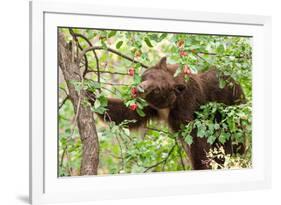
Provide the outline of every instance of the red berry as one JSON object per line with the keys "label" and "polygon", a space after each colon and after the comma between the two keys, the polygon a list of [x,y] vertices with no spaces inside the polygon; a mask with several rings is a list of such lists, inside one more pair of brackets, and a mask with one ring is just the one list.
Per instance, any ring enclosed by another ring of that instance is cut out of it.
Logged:
{"label": "red berry", "polygon": [[183,73],[187,75],[191,74],[191,71],[189,67],[187,66],[189,65],[184,65],[183,69]]}
{"label": "red berry", "polygon": [[130,76],[134,76],[135,71],[133,67],[132,67],[130,68],[129,69],[128,73]]}
{"label": "red berry", "polygon": [[185,51],[181,51],[179,52],[180,56],[184,57],[185,55],[186,57],[188,53]]}
{"label": "red berry", "polygon": [[130,105],[130,109],[134,111],[135,110],[136,110],[138,106],[136,106],[138,105],[134,103]]}
{"label": "red berry", "polygon": [[138,88],[134,87],[131,89],[131,93],[132,97],[136,97],[137,95],[137,89]]}

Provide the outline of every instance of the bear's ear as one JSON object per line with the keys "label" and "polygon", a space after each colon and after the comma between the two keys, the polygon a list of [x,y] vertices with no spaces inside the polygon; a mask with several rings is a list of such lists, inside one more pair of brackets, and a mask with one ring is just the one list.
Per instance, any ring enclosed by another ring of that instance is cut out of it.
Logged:
{"label": "bear's ear", "polygon": [[167,57],[162,57],[158,64],[158,67],[161,69],[167,69]]}
{"label": "bear's ear", "polygon": [[186,85],[184,84],[176,84],[174,87],[174,89],[177,95],[179,95],[184,92],[185,88],[186,90]]}

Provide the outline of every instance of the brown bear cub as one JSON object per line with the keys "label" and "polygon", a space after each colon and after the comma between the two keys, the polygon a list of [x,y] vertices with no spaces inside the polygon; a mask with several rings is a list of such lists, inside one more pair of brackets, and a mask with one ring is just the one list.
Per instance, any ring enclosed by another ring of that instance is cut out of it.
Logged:
{"label": "brown bear cub", "polygon": [[[222,76],[227,82],[231,82],[231,87],[228,83],[224,88],[219,88],[218,72],[214,67],[205,72],[198,74],[189,74],[189,80],[185,81],[185,75],[183,72],[175,77],[173,77],[178,67],[177,65],[171,65],[166,63],[166,57],[163,57],[158,64],[146,70],[142,75],[142,82],[138,85],[140,89],[145,91],[139,94],[150,104],[144,109],[145,117],[141,117],[134,111],[125,106],[121,99],[108,99],[107,116],[102,116],[102,119],[110,119],[118,124],[125,120],[136,120],[136,122],[129,124],[129,128],[136,128],[146,123],[150,118],[159,119],[166,121],[170,127],[172,131],[176,132],[180,130],[180,126],[187,124],[194,119],[195,113],[201,105],[211,102],[216,102],[223,103],[227,105],[233,105],[245,102],[245,97],[240,85],[228,77]],[[192,130],[193,142],[191,145],[186,144],[181,136],[179,139],[192,164],[192,168],[196,170],[207,169],[211,168],[207,162],[207,158],[206,153],[212,148],[219,145],[222,146],[227,154],[232,154],[232,147],[230,139],[223,145],[216,141],[213,145],[208,143],[206,138],[200,138],[196,136],[197,130]],[[88,92],[88,96],[93,100],[93,94]],[[90,100],[92,104],[95,102]]]}

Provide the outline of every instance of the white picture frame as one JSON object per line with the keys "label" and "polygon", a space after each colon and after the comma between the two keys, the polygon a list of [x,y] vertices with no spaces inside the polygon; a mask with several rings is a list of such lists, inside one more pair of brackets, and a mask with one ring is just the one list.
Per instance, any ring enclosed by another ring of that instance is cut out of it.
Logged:
{"label": "white picture frame", "polygon": [[[264,110],[271,107],[271,18],[264,16],[194,12],[179,10],[145,9],[114,7],[107,7],[89,4],[40,1],[30,2],[30,121],[30,203],[39,204],[54,202],[70,202],[90,200],[112,199],[136,197],[159,196],[226,191],[236,191],[254,189],[267,188],[271,187],[271,109]],[[56,126],[57,68],[57,26],[108,28],[114,28],[131,30],[187,32],[198,33],[253,36],[253,168],[240,170],[197,171],[170,173],[160,173],[141,175],[98,176],[57,178],[57,152],[56,148],[57,132]]]}

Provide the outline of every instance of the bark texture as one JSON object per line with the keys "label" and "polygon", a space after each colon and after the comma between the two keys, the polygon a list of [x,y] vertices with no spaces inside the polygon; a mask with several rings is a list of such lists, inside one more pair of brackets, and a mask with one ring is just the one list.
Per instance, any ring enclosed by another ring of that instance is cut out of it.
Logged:
{"label": "bark texture", "polygon": [[65,40],[63,33],[59,33],[59,55],[58,57],[59,61],[59,65],[61,69],[69,91],[69,97],[74,107],[76,115],[75,117],[81,139],[83,147],[83,151],[82,155],[80,175],[96,175],[97,173],[99,161],[99,145],[97,133],[93,116],[90,106],[86,105],[83,103],[85,96],[85,91],[81,90],[80,92],[76,90],[72,82],[82,82],[82,76],[80,73],[77,50],[71,49]]}

